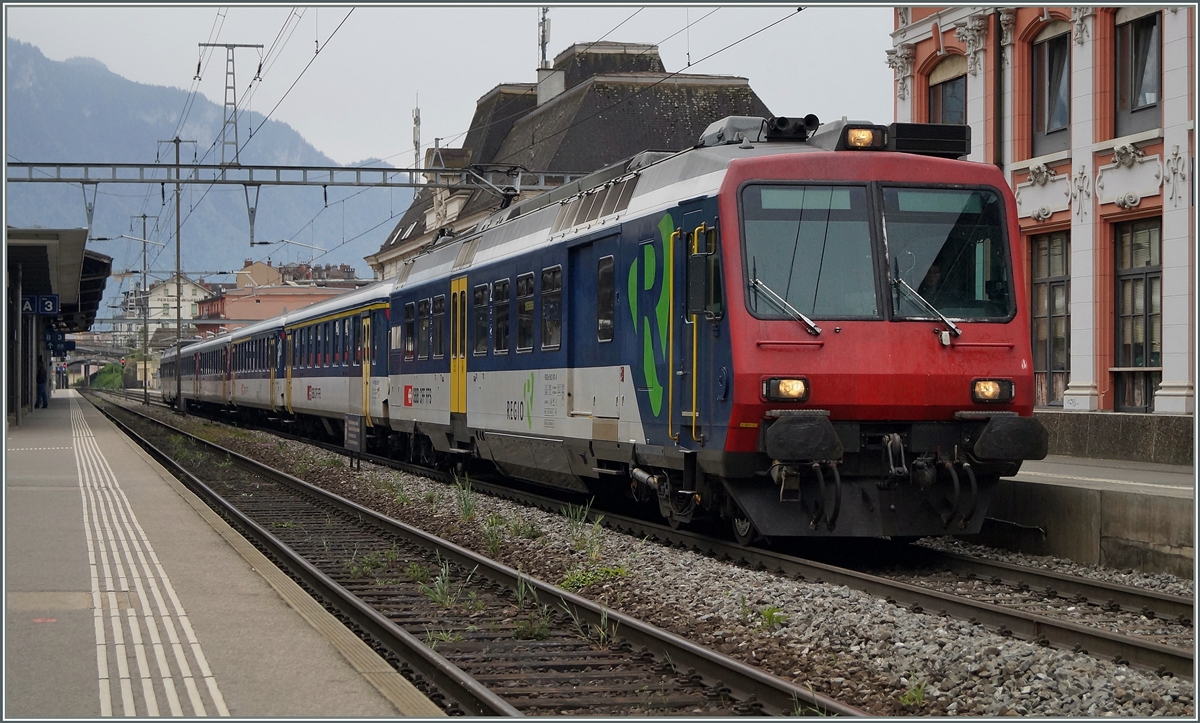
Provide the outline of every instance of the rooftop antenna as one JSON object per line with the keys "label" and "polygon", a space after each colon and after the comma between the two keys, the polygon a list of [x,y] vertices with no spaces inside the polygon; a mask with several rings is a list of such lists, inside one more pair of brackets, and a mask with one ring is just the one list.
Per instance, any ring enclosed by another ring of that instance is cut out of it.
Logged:
{"label": "rooftop antenna", "polygon": [[550,67],[547,59],[547,49],[550,33],[550,20],[548,17],[549,7],[541,7],[541,18],[539,24],[539,39],[541,59],[539,67],[544,69]]}
{"label": "rooftop antenna", "polygon": [[[419,102],[419,93],[417,96],[417,104],[412,113],[413,117],[413,136],[414,158],[414,169],[421,167],[422,163],[420,150],[421,146],[420,135],[420,128],[421,124]],[[410,173],[410,183],[416,183],[417,177],[416,170]]]}

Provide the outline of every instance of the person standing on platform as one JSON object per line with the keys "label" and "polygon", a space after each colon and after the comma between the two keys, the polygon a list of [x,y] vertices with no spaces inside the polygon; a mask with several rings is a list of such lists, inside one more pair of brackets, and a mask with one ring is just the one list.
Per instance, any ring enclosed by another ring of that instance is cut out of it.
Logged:
{"label": "person standing on platform", "polygon": [[37,398],[34,407],[48,408],[48,391],[48,375],[45,363],[43,357],[39,355],[37,362],[36,376],[37,392]]}

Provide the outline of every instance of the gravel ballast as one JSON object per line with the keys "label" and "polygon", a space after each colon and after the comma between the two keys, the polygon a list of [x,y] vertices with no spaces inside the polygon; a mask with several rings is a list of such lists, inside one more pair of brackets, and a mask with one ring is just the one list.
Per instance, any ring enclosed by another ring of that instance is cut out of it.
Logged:
{"label": "gravel ballast", "polygon": [[[360,472],[349,469],[341,455],[258,432],[236,431],[156,409],[158,417],[392,517],[465,546],[546,581],[566,585],[599,602],[876,715],[1035,716],[1195,716],[1193,683],[1182,679],[1156,675],[1088,656],[1003,637],[967,622],[899,608],[881,599],[844,587],[796,581],[634,538],[592,525],[573,524],[567,517],[476,494],[472,519],[463,519],[454,486],[364,463]],[[1134,585],[1131,576],[1170,593],[1192,595],[1192,583],[1164,576],[1142,576],[1042,558],[1047,568]],[[1024,564],[1028,559],[950,539],[929,544]]]}

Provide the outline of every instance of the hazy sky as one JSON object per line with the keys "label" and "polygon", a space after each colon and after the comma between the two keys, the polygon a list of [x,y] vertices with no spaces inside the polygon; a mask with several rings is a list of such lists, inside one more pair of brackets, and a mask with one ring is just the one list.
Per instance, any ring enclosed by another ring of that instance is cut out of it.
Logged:
{"label": "hazy sky", "polygon": [[[225,103],[225,50],[203,56],[200,81],[195,81],[200,42],[263,44],[262,81],[253,83],[249,108],[290,125],[340,165],[378,157],[397,167],[413,166],[412,110],[420,102],[423,146],[430,147],[437,136],[445,147],[460,147],[477,99],[502,82],[536,82],[539,6],[488,4],[480,6],[203,6],[59,7],[6,5],[5,36],[33,44],[52,61],[81,56],[99,59],[113,72],[139,83],[196,89],[215,103]],[[797,5],[737,5],[717,6],[656,5],[550,6],[549,60],[572,44],[604,40],[658,44],[667,72],[692,67],[688,72],[746,77],[770,110],[779,115],[817,114],[823,121],[843,117],[889,123],[893,118],[892,72],[884,63],[893,23],[891,6],[811,7],[794,16]],[[240,103],[260,61],[259,50],[236,50],[236,91]],[[721,49],[757,32],[732,48]]]}

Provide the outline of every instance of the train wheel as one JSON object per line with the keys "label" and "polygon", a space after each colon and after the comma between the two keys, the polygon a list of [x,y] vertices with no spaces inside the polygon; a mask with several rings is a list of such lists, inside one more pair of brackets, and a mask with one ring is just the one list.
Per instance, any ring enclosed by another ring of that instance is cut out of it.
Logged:
{"label": "train wheel", "polygon": [[735,539],[739,544],[747,546],[753,543],[758,536],[758,533],[751,520],[738,508],[730,518],[731,522],[731,527]]}

